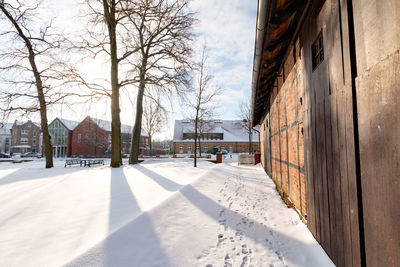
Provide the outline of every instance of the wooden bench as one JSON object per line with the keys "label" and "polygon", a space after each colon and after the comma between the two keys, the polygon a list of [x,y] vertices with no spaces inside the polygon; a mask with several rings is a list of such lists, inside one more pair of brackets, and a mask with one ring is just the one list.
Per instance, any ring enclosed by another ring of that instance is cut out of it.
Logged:
{"label": "wooden bench", "polygon": [[82,166],[82,159],[67,159],[65,163],[65,168],[68,164],[71,168],[72,165],[78,165]]}
{"label": "wooden bench", "polygon": [[85,159],[84,162],[84,166],[86,166],[90,167],[91,165],[95,165],[100,164],[104,165],[104,160],[102,159]]}

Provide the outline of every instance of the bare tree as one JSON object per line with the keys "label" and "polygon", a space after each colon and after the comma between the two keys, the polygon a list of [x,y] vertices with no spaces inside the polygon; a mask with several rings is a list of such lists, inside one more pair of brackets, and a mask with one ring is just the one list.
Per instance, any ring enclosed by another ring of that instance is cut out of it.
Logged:
{"label": "bare tree", "polygon": [[149,137],[150,156],[152,156],[153,140],[153,135],[161,132],[166,121],[166,111],[161,105],[159,96],[156,98],[148,98],[145,100],[143,112],[143,129],[148,133]]}
{"label": "bare tree", "polygon": [[201,157],[202,150],[201,149],[201,139],[205,137],[203,136],[207,133],[211,133],[210,132],[215,129],[215,124],[213,120],[213,118],[215,114],[215,109],[213,106],[209,105],[204,107],[200,110],[200,112],[197,124],[198,132],[198,138],[199,156]]}
{"label": "bare tree", "polygon": [[238,116],[240,120],[239,126],[248,134],[249,142],[248,144],[249,154],[251,154],[253,150],[252,143],[252,132],[253,130],[251,118],[251,101],[241,102],[239,113]]}
{"label": "bare tree", "polygon": [[213,102],[217,96],[221,93],[221,87],[212,83],[213,76],[209,72],[207,66],[207,48],[204,46],[202,50],[200,61],[196,63],[193,72],[194,79],[194,83],[190,89],[190,95],[188,98],[188,106],[191,110],[193,114],[194,126],[194,151],[195,149],[194,158],[194,167],[197,167],[197,144],[199,137],[199,122],[205,114],[214,109]]}
{"label": "bare tree", "polygon": [[130,23],[125,25],[130,35],[129,42],[135,48],[139,48],[139,50],[130,61],[133,66],[131,79],[126,83],[134,83],[138,85],[136,108],[136,115],[132,138],[132,145],[129,163],[134,164],[138,162],[140,134],[142,126],[143,104],[143,98],[145,94],[145,89],[156,88],[165,92],[175,92],[180,93],[188,82],[188,73],[190,58],[192,51],[190,46],[193,36],[192,27],[195,22],[195,13],[191,12],[189,8],[189,4],[190,0],[139,0],[135,1],[124,1],[124,6],[125,14]]}
{"label": "bare tree", "polygon": [[70,74],[70,79],[76,83],[88,88],[98,97],[109,97],[111,100],[111,107],[112,129],[111,134],[112,138],[111,147],[111,167],[118,167],[122,165],[121,146],[122,146],[121,137],[120,104],[120,90],[125,86],[132,84],[135,80],[130,78],[129,72],[125,65],[131,65],[128,59],[142,48],[131,43],[131,29],[134,27],[128,18],[132,12],[137,12],[131,8],[135,1],[123,0],[83,0],[89,11],[87,15],[90,19],[90,26],[81,38],[83,41],[75,47],[86,53],[93,58],[106,56],[106,63],[110,68],[110,74],[109,78],[96,82],[92,81],[88,81],[75,69],[71,69]]}
{"label": "bare tree", "polygon": [[0,21],[2,25],[0,32],[0,36],[8,37],[6,45],[0,47],[3,48],[0,55],[0,71],[2,75],[1,81],[5,89],[0,92],[0,98],[2,105],[1,110],[6,113],[9,112],[20,112],[25,113],[40,112],[41,124],[45,148],[46,168],[53,168],[53,161],[51,147],[51,138],[48,129],[47,110],[49,106],[61,102],[67,95],[58,90],[62,76],[62,71],[64,64],[56,60],[56,55],[60,53],[61,48],[66,39],[55,32],[51,21],[46,22],[38,16],[39,2],[31,4],[21,0],[14,1],[0,1]]}

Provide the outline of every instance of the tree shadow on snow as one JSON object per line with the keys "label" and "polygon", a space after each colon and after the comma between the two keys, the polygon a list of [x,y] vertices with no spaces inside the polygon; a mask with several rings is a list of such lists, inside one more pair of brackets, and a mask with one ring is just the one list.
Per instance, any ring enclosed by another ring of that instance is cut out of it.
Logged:
{"label": "tree shadow on snow", "polygon": [[60,176],[77,172],[83,170],[83,167],[70,168],[58,167],[48,168],[50,169],[42,168],[30,168],[28,165],[11,173],[2,178],[0,176],[0,186],[17,182],[24,181],[41,179],[48,178],[54,178]]}
{"label": "tree shadow on snow", "polygon": [[123,168],[112,168],[111,172],[109,226],[109,230],[110,234],[101,242],[68,264],[68,266],[145,266],[145,262],[151,262],[152,266],[170,266],[169,260],[165,254],[160,241],[154,229],[152,221],[148,214],[142,212],[131,190]]}
{"label": "tree shadow on snow", "polygon": [[[283,256],[292,262],[298,262],[299,258],[299,254],[305,251],[310,251],[306,255],[302,255],[303,258],[311,254],[311,249],[319,247],[318,243],[309,244],[305,243],[270,228],[262,223],[257,222],[239,213],[221,205],[200,192],[191,185],[182,186],[174,182],[167,178],[157,174],[143,167],[137,168],[167,190],[176,189],[180,186],[183,188],[179,192],[196,207],[200,209],[205,214],[216,221],[220,223],[222,222],[224,226],[232,229],[236,231],[236,235],[244,235],[263,246],[267,249],[276,253],[279,258]],[[285,247],[290,249],[290,251],[285,250],[285,254],[281,256],[279,249],[281,247]],[[310,258],[306,260],[309,262]],[[274,186],[273,184],[268,186]]]}
{"label": "tree shadow on snow", "polygon": [[138,165],[134,167],[136,168],[136,169],[160,185],[165,189],[172,192],[177,191],[183,187],[185,185],[183,185],[176,183],[169,179],[154,172],[143,166],[139,165]]}

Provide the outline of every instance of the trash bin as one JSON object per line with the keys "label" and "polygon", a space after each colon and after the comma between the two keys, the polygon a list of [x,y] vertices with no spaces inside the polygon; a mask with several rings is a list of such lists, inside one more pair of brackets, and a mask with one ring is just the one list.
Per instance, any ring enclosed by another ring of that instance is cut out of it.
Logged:
{"label": "trash bin", "polygon": [[216,155],[218,151],[218,147],[213,147],[212,154]]}
{"label": "trash bin", "polygon": [[222,153],[217,153],[216,156],[216,163],[222,163]]}

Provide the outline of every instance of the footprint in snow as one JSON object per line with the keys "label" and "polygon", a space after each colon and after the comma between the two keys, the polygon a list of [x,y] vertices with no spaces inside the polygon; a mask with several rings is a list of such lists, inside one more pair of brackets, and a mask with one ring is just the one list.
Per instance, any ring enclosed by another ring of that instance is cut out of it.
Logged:
{"label": "footprint in snow", "polygon": [[243,267],[247,264],[248,260],[248,256],[244,256],[242,260],[242,262],[240,266],[241,267]]}
{"label": "footprint in snow", "polygon": [[225,209],[222,209],[219,214],[219,217],[222,217],[223,213],[224,215]]}
{"label": "footprint in snow", "polygon": [[225,262],[224,266],[227,267],[231,267],[232,265],[232,261],[229,255],[230,254],[226,254],[225,259],[224,257]]}
{"label": "footprint in snow", "polygon": [[282,262],[283,258],[281,254],[277,251],[275,251],[275,253]]}

